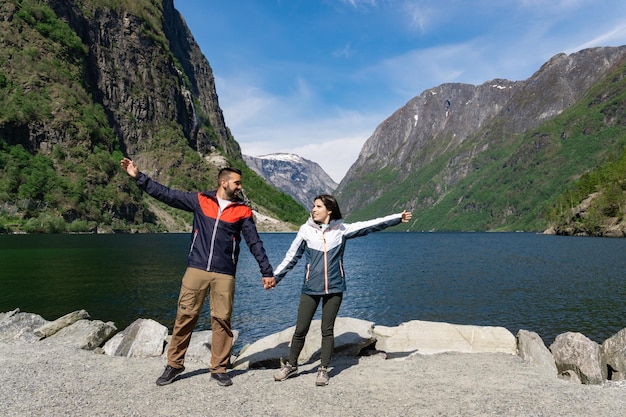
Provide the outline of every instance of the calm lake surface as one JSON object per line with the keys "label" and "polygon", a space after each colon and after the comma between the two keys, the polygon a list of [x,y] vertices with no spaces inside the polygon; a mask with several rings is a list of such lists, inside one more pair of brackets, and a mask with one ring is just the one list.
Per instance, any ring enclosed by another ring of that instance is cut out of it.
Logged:
{"label": "calm lake surface", "polygon": [[[547,236],[528,233],[427,233],[383,232],[348,241],[345,260],[348,287],[339,315],[368,320],[380,325],[393,326],[413,319],[477,325],[502,326],[516,334],[519,329],[534,331],[549,345],[558,334],[568,331],[580,332],[600,343],[626,326],[626,239]],[[74,310],[86,309],[94,319],[114,322],[120,331],[138,318],[152,318],[171,329],[176,311],[176,303],[189,245],[188,234],[126,234],[122,235],[0,235],[0,313],[18,308],[53,320]],[[240,332],[235,351],[245,344],[295,325],[298,300],[304,266],[302,260],[273,291],[262,290],[259,269],[244,243],[239,265],[232,327]],[[271,262],[277,267],[295,235],[291,233],[263,233],[262,237]],[[210,329],[208,301],[196,330]]]}

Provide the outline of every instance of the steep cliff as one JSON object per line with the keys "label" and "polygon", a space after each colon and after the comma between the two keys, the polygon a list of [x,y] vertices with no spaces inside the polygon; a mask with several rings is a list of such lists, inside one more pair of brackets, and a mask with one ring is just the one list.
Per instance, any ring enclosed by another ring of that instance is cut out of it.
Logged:
{"label": "steep cliff", "polygon": [[219,104],[211,67],[199,48],[180,14],[174,9],[173,0],[164,0],[160,2],[119,2],[120,6],[115,8],[101,6],[104,2],[93,1],[51,0],[49,4],[60,18],[67,21],[69,25],[87,47],[87,79],[95,100],[103,106],[115,131],[128,154],[134,155],[143,151],[164,126],[174,123],[181,128],[189,145],[200,153],[207,154],[217,148],[232,158],[241,158],[240,146],[234,141],[227,128]]}
{"label": "steep cliff", "polygon": [[[600,163],[612,152],[620,149],[625,139],[612,128],[621,124],[616,118],[605,118],[599,125],[594,122],[616,96],[620,102],[621,96],[603,94],[611,80],[621,80],[626,52],[626,47],[587,49],[571,55],[559,54],[546,63],[529,79],[522,81],[493,80],[480,85],[446,84],[424,91],[379,125],[365,144],[358,158],[340,184],[337,193],[350,218],[357,219],[404,208],[415,210],[416,218],[413,227],[418,230],[542,230],[548,223],[540,214],[573,180]],[[588,98],[595,87],[597,96]]]}
{"label": "steep cliff", "polygon": [[[29,208],[33,200],[44,204],[46,213],[53,218],[59,215],[68,223],[78,220],[90,223],[89,229],[107,227],[122,230],[144,224],[157,224],[155,210],[141,202],[143,198],[135,189],[127,187],[128,180],[120,171],[117,162],[123,154],[134,158],[142,170],[164,183],[181,189],[196,190],[214,188],[216,170],[227,165],[236,165],[244,170],[245,178],[260,185],[247,193],[263,212],[297,223],[305,213],[295,201],[283,200],[281,194],[265,184],[244,164],[239,146],[226,126],[219,104],[212,70],[171,0],[154,1],[56,0],[13,0],[0,3],[0,155],[6,155],[0,169],[4,170],[0,188],[0,202],[16,208],[25,201]],[[23,220],[39,215],[29,209],[18,213]],[[269,206],[259,207],[259,200],[268,202]],[[271,204],[275,200],[282,200],[281,206]]]}

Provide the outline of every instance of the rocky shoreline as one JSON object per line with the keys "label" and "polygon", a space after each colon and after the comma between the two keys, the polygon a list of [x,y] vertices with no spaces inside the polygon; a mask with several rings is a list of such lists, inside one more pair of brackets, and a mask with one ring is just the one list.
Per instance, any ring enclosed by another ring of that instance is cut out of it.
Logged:
{"label": "rocky shoreline", "polygon": [[186,370],[176,382],[166,387],[157,387],[154,382],[165,364],[164,349],[168,341],[167,328],[152,320],[139,319],[119,333],[113,324],[90,319],[84,309],[48,322],[36,314],[15,311],[0,313],[0,402],[8,405],[8,416],[37,415],[177,415],[271,415],[275,416],[340,414],[345,415],[456,415],[471,416],[494,415],[620,415],[626,407],[626,385],[624,374],[626,328],[600,345],[577,333],[560,334],[548,349],[536,333],[522,330],[515,336],[503,328],[414,321],[395,327],[377,326],[370,322],[349,318],[339,318],[336,327],[336,356],[332,364],[330,385],[321,389],[314,386],[315,371],[318,363],[319,335],[315,322],[302,355],[299,376],[275,384],[272,375],[281,358],[286,356],[292,328],[273,334],[244,347],[237,357],[232,358],[233,387],[223,388],[209,382],[207,366],[210,359],[210,331],[194,333],[186,364]]}

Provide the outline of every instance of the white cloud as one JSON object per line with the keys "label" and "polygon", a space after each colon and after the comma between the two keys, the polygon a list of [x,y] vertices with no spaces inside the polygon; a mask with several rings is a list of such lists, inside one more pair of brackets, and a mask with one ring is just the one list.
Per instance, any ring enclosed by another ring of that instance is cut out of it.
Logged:
{"label": "white cloud", "polygon": [[240,75],[234,78],[217,78],[218,91],[225,91],[220,96],[220,104],[229,128],[240,145],[244,154],[255,156],[281,152],[294,153],[317,163],[337,182],[341,180],[351,165],[356,160],[364,142],[373,132],[375,128],[389,114],[364,114],[356,110],[333,108],[326,108],[317,104],[319,98],[304,79],[296,77],[296,88],[290,90],[290,95],[276,95],[246,82],[251,79]]}
{"label": "white cloud", "polygon": [[431,26],[436,14],[434,9],[425,7],[423,3],[411,2],[406,2],[403,7],[402,13],[408,18],[409,26],[409,30],[414,30],[416,29],[421,32],[425,32],[429,26]]}
{"label": "white cloud", "polygon": [[359,8],[365,6],[374,6],[374,8],[377,4],[377,0],[340,0],[345,3],[346,3],[355,8]]}
{"label": "white cloud", "polygon": [[352,48],[350,43],[348,43],[342,48],[338,49],[334,51],[332,55],[335,57],[350,58],[354,55],[354,51]]}
{"label": "white cloud", "polygon": [[620,24],[598,35],[592,39],[574,47],[569,49],[567,53],[575,52],[582,49],[600,46],[620,46],[626,42],[626,24]]}
{"label": "white cloud", "polygon": [[479,1],[468,5],[464,2],[404,1],[342,0],[338,3],[353,8],[371,25],[374,7],[383,29],[383,19],[405,29],[404,50],[398,51],[391,43],[389,48],[371,49],[356,35],[343,42],[343,47],[336,48],[337,37],[326,44],[334,58],[351,58],[328,61],[316,56],[289,57],[292,61],[264,59],[272,54],[259,54],[256,60],[237,66],[236,72],[223,71],[216,82],[226,122],[245,153],[253,156],[281,152],[294,153],[316,162],[337,181],[341,180],[358,155],[363,144],[381,122],[412,98],[437,85],[454,82],[481,84],[494,78],[526,79],[551,57],[560,52],[572,53],[587,47],[626,44],[626,26],[620,16],[623,5],[613,5],[615,19],[606,18],[608,6],[586,0],[564,0],[546,3],[542,0],[521,0],[506,4]]}

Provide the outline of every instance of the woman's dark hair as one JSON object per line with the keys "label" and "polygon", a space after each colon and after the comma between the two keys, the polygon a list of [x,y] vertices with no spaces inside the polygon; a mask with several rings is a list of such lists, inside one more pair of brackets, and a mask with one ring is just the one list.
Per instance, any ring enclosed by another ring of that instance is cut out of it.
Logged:
{"label": "woman's dark hair", "polygon": [[327,210],[331,212],[330,219],[333,220],[337,220],[342,218],[342,215],[340,211],[339,206],[336,200],[332,195],[326,194],[322,194],[315,197],[314,200],[321,200]]}

